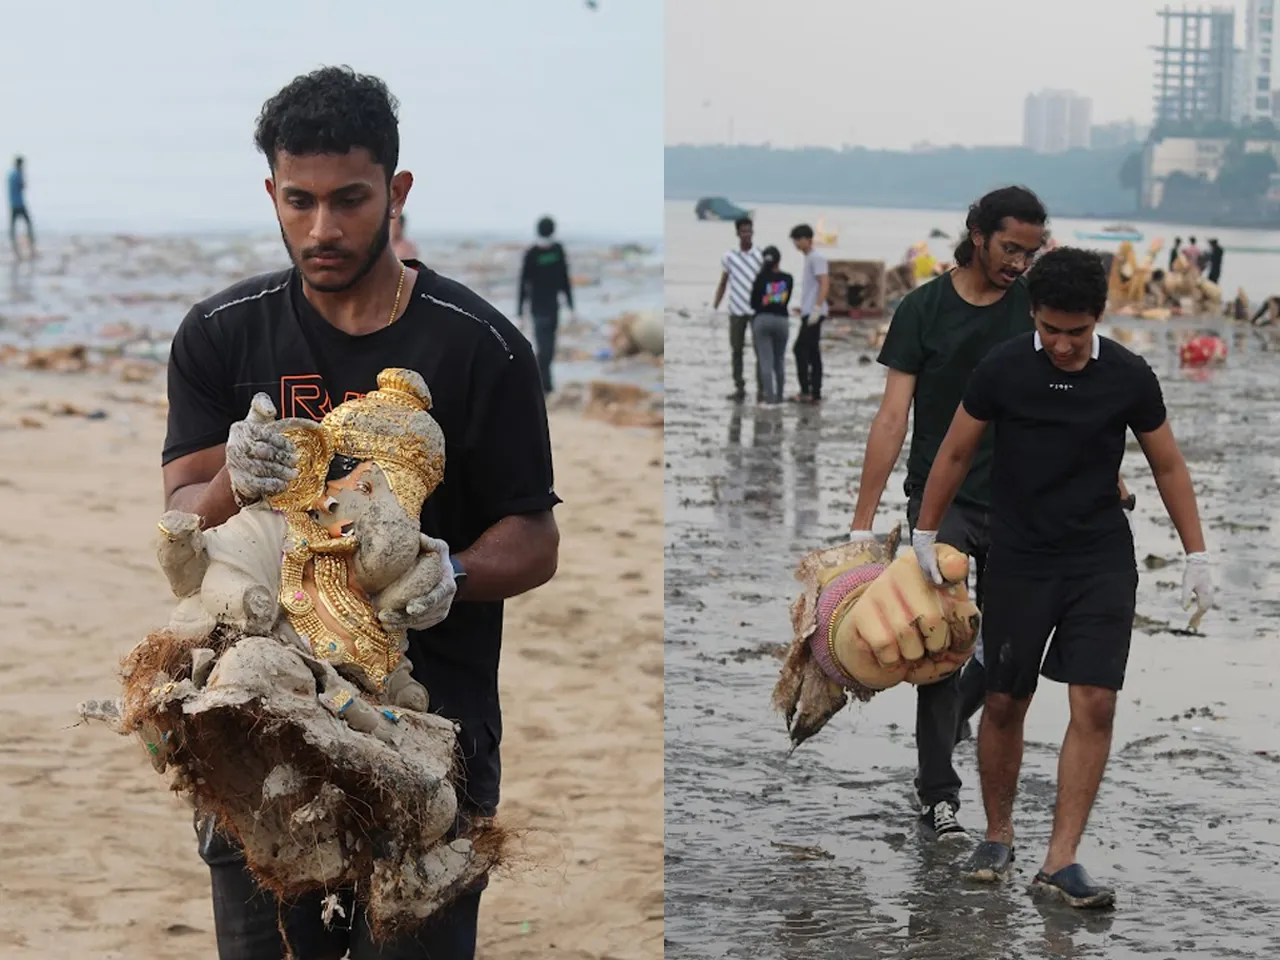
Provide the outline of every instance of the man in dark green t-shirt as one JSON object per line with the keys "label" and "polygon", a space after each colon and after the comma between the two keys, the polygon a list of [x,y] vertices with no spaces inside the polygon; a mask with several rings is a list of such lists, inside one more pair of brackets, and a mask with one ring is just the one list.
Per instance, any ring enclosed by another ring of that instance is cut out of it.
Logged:
{"label": "man in dark green t-shirt", "polygon": [[[885,391],[869,434],[851,533],[853,539],[870,537],[878,505],[906,438],[908,419],[914,405],[914,423],[907,467],[908,523],[914,529],[928,473],[975,367],[995,345],[1034,328],[1024,277],[1044,242],[1047,213],[1036,195],[1023,187],[1010,186],[990,192],[969,208],[965,236],[955,251],[956,268],[910,292],[897,308],[878,359],[888,369]],[[959,726],[981,703],[985,687],[979,653],[964,671],[937,683],[918,687],[916,730],[918,765],[916,787],[925,824],[939,839],[967,835],[956,819],[961,781],[951,762]],[[988,544],[989,485],[993,439],[989,430],[974,457],[969,473],[941,525],[937,539],[971,555],[976,572],[976,601],[981,607],[983,570]]]}

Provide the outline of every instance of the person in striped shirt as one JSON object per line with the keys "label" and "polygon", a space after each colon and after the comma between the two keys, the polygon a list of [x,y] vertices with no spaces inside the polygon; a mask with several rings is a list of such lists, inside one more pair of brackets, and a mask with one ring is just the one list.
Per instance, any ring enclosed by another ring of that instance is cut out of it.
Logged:
{"label": "person in striped shirt", "polygon": [[[744,353],[747,334],[752,322],[751,291],[763,264],[763,254],[753,243],[754,229],[752,219],[744,217],[734,222],[739,244],[725,253],[721,261],[722,273],[713,302],[713,310],[718,311],[727,293],[728,301],[731,357],[734,391],[727,398],[737,403],[745,401]],[[756,370],[756,398],[759,403],[764,395],[757,357],[753,366]],[[755,348],[753,335],[753,353]]]}

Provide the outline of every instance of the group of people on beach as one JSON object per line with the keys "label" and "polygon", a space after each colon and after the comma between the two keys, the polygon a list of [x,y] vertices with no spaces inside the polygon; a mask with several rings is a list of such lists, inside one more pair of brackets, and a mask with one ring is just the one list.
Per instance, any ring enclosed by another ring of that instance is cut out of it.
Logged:
{"label": "group of people on beach", "polygon": [[820,404],[823,373],[821,350],[821,326],[828,314],[829,275],[826,259],[814,250],[814,229],[806,223],[794,226],[789,237],[803,258],[803,271],[798,306],[791,305],[796,288],[793,275],[781,269],[781,253],[775,245],[759,249],[754,242],[754,222],[747,216],[734,221],[738,243],[721,258],[722,271],[711,308],[717,312],[727,296],[734,391],[728,397],[737,404],[747,400],[744,355],[749,330],[756,360],[756,404],[767,407],[781,405],[785,392],[785,352],[790,333],[790,316],[799,318],[799,328],[793,346],[799,392],[790,398],[795,403]]}
{"label": "group of people on beach", "polygon": [[[905,488],[913,551],[927,580],[942,587],[936,547],[947,543],[971,557],[982,627],[975,655],[961,671],[917,689],[916,733],[919,816],[927,835],[944,842],[968,837],[958,818],[961,782],[952,755],[980,707],[977,759],[986,830],[960,870],[968,880],[994,882],[1010,878],[1016,852],[1014,806],[1023,751],[1023,725],[1040,677],[1068,685],[1070,722],[1061,746],[1057,800],[1051,838],[1031,890],[1078,907],[1113,906],[1115,889],[1095,880],[1077,860],[1077,851],[1107,763],[1118,692],[1124,685],[1139,579],[1120,468],[1129,431],[1134,432],[1185,551],[1181,602],[1202,612],[1214,605],[1210,564],[1189,471],[1171,431],[1158,378],[1146,361],[1096,330],[1106,310],[1108,273],[1098,253],[1069,247],[1046,250],[1048,213],[1036,194],[1014,185],[990,192],[971,206],[951,269],[911,290],[897,307],[877,359],[887,370],[883,396],[870,427],[849,534],[854,541],[871,538],[878,508],[912,423]],[[750,236],[746,234],[739,258],[746,259]]]}

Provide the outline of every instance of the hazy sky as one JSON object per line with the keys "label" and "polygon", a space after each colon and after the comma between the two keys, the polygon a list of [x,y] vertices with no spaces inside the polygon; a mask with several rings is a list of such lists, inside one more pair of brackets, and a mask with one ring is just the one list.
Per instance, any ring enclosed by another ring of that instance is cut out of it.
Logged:
{"label": "hazy sky", "polygon": [[[1164,0],[767,0],[667,0],[665,21],[666,143],[727,142],[731,123],[734,141],[780,145],[853,143],[875,148],[903,149],[923,140],[938,144],[1020,144],[1024,96],[1045,87],[1071,89],[1094,99],[1094,123],[1131,118],[1148,124],[1152,116],[1154,55],[1149,48],[1163,38],[1156,10],[1185,4]],[[1244,1],[1236,5],[1237,43],[1243,45]]]}
{"label": "hazy sky", "polygon": [[340,62],[382,77],[401,102],[401,165],[416,174],[407,210],[411,231],[512,230],[532,235],[535,218],[548,211],[558,218],[563,233],[659,236],[662,229],[662,0],[600,0],[594,12],[581,0],[346,0],[219,0],[209,3],[140,0],[72,4],[37,1],[5,3],[0,75],[0,165],[7,169],[15,152],[27,156],[30,206],[37,228],[95,225],[123,229],[207,224],[273,226],[271,207],[261,184],[267,167],[252,145],[253,124],[262,102],[297,74]]}

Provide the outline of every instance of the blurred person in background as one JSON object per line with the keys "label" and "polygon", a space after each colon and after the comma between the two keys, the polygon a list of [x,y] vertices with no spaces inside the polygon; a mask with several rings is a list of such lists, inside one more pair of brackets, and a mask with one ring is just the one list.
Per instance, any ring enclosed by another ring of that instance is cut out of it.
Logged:
{"label": "blurred person in background", "polygon": [[821,346],[821,326],[828,313],[829,281],[828,266],[824,257],[813,249],[814,232],[811,226],[802,224],[793,228],[790,235],[794,245],[804,256],[804,264],[800,306],[791,311],[800,317],[800,327],[793,347],[799,383],[799,393],[795,398],[799,403],[821,403],[822,369]]}
{"label": "blurred person in background", "polygon": [[22,259],[17,244],[17,221],[21,219],[25,222],[29,256],[35,257],[35,242],[32,222],[27,208],[25,194],[26,184],[24,158],[17,155],[7,181],[10,213],[9,238],[15,259]]}
{"label": "blurred person in background", "polygon": [[[727,293],[728,299],[731,367],[734,389],[727,399],[735,403],[742,403],[746,398],[744,363],[744,355],[747,333],[753,322],[751,303],[751,291],[763,264],[762,252],[753,244],[754,226],[751,218],[743,217],[734,222],[738,244],[725,253],[721,260],[722,273],[712,303],[712,311],[718,311]],[[764,387],[760,376],[759,355],[752,333],[753,351],[756,355],[757,380],[756,401],[763,401]]]}
{"label": "blurred person in background", "polygon": [[550,217],[542,217],[536,227],[538,239],[525,253],[520,274],[517,312],[523,327],[526,315],[525,308],[527,303],[532,321],[533,341],[544,392],[553,392],[552,367],[555,354],[560,310],[560,296],[564,297],[568,321],[572,321],[573,308],[572,287],[565,251],[555,236],[555,221]]}
{"label": "blurred person in background", "polygon": [[785,353],[789,332],[788,308],[794,284],[792,275],[780,269],[780,251],[773,245],[763,250],[763,266],[752,288],[751,303],[753,314],[752,331],[758,359],[758,375],[764,388],[760,405],[775,406],[782,403],[785,379]]}
{"label": "blurred person in background", "polygon": [[406,237],[405,230],[407,220],[406,215],[402,212],[391,219],[390,239],[393,251],[401,261],[415,260],[420,256],[415,243]]}

